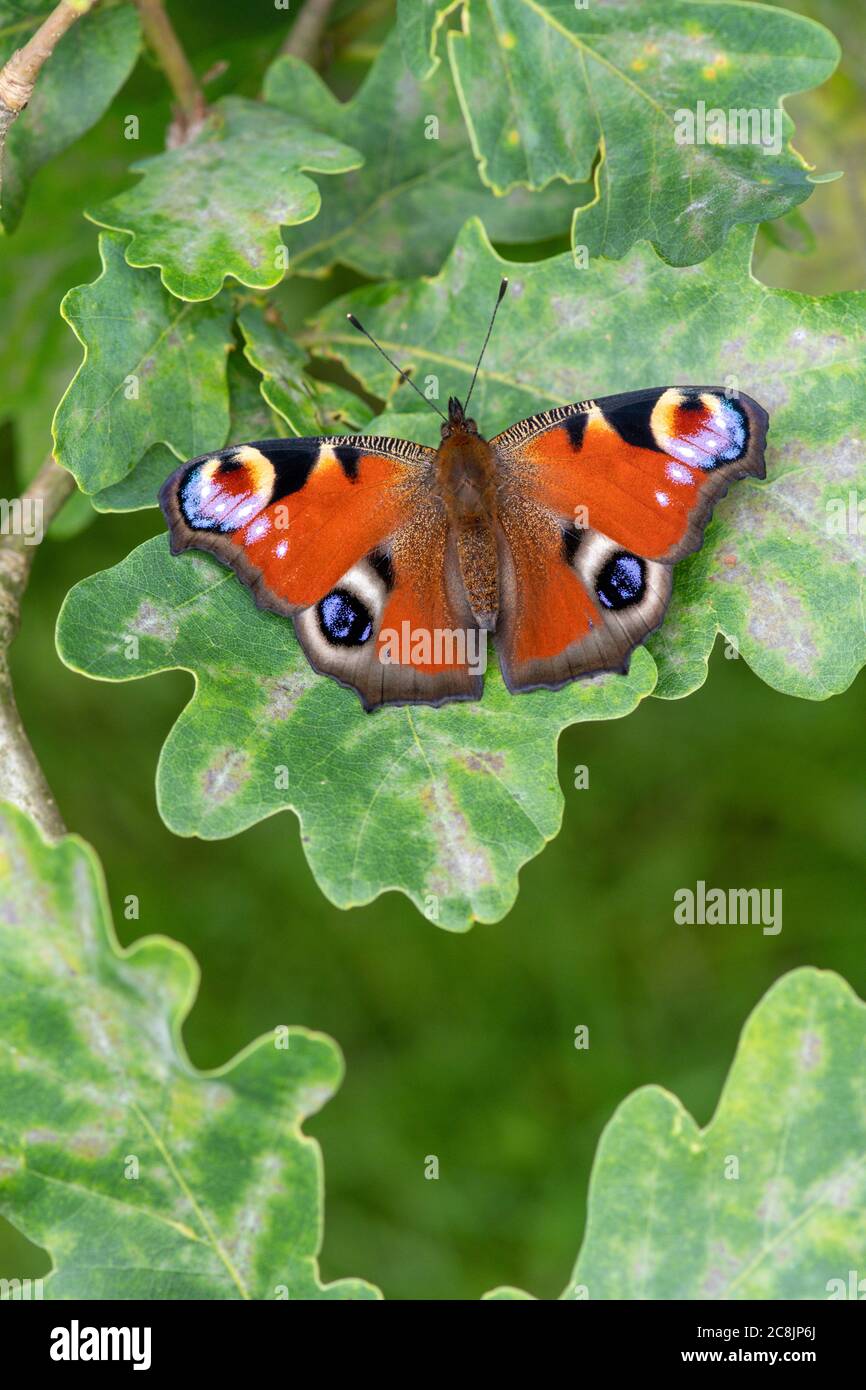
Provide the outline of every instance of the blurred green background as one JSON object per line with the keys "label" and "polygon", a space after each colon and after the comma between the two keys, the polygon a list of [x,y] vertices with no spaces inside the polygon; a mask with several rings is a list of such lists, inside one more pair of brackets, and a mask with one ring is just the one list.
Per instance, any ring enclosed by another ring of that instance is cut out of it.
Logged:
{"label": "blurred green background", "polygon": [[[327,1190],[323,1278],[362,1274],[394,1298],[470,1298],[503,1281],[548,1298],[562,1291],[580,1244],[590,1166],[600,1131],[622,1097],[651,1081],[673,1090],[704,1124],[711,1117],[745,1015],[781,972],[805,962],[836,969],[866,996],[866,955],[863,948],[864,677],[842,697],[816,705],[779,696],[718,648],[704,689],[681,703],[648,700],[625,722],[575,727],[560,742],[560,770],[566,805],[561,836],[522,873],[519,901],[506,921],[455,937],[435,928],[395,894],[347,914],[325,902],[306,867],[294,817],[281,815],[230,841],[209,843],[176,839],[162,827],[154,803],[154,771],[161,744],[192,686],[180,672],[122,686],[95,683],[66,671],[53,651],[53,622],[67,588],[162,529],[156,511],[101,519],[75,536],[42,547],[12,659],[20,708],[68,825],[92,842],[103,860],[121,939],[162,931],[188,944],[201,964],[203,986],[185,1033],[193,1061],[210,1068],[277,1023],[302,1024],[331,1033],[344,1050],[348,1072],[342,1090],[307,1127],[323,1146]],[[96,233],[80,209],[126,184],[129,159],[159,150],[169,111],[160,75],[144,61],[105,119],[75,150],[39,175],[21,229],[0,246],[6,352],[0,355],[0,401],[27,395],[26,424],[0,431],[0,495],[15,495],[14,474],[47,452],[51,411],[81,352],[55,310],[63,290],[97,274]],[[798,124],[797,147],[823,171],[844,168],[845,178],[819,187],[799,214],[762,236],[755,268],[768,283],[819,293],[863,287],[866,256],[863,240],[866,29],[859,0],[788,5],[827,23],[843,43],[843,67],[825,88],[787,103]],[[230,68],[207,90],[255,93],[261,72],[281,41],[284,19],[265,1],[239,9],[227,0],[175,7],[175,23],[199,73],[225,58]],[[713,885],[783,888],[784,928],[767,938],[757,927],[677,927],[672,894],[700,878]],[[358,84],[389,11],[387,3],[340,4],[329,80],[344,97]],[[44,1273],[49,1261],[7,1227],[1,1227],[0,1277]],[[297,318],[358,278],[339,273],[332,282],[290,282],[281,297]],[[128,112],[140,114],[142,139],[131,151],[121,132]],[[132,892],[141,898],[140,921],[123,921],[122,900]],[[577,1025],[590,1026],[590,1051],[573,1048]],[[424,1180],[425,1157],[439,1156],[440,1180]],[[576,764],[589,766],[589,789],[573,789]]]}

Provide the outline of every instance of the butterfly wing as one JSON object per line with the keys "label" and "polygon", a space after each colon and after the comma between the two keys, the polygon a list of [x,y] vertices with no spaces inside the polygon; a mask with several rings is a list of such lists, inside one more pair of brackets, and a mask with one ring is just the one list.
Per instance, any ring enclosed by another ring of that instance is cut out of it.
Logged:
{"label": "butterfly wing", "polygon": [[[257,606],[292,618],[299,640],[314,669],[356,690],[367,709],[386,703],[434,703],[480,696],[482,680],[463,648],[415,640],[418,633],[474,628],[459,580],[456,553],[444,507],[432,488],[434,451],[402,440],[363,436],[289,439],[237,446],[185,463],[170,476],[160,492],[160,503],[169,526],[173,554],[189,549],[206,550],[232,569],[250,589]],[[379,639],[396,632],[398,641]]]}
{"label": "butterfly wing", "polygon": [[649,389],[556,408],[516,424],[492,440],[499,478],[500,621],[497,627],[497,649],[506,681],[512,690],[559,686],[574,678],[610,670],[627,671],[631,651],[661,623],[671,594],[673,564],[699,547],[714,506],[733,481],[750,475],[763,479],[767,414],[748,396],[729,397],[716,387]]}

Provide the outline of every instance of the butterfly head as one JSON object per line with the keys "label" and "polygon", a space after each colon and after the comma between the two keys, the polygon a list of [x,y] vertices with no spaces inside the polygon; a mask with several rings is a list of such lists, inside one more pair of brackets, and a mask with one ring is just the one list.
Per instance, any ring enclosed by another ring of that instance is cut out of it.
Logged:
{"label": "butterfly head", "polygon": [[477,435],[478,429],[476,421],[465,415],[464,407],[458,398],[451,396],[448,403],[448,417],[441,427],[442,439],[447,438],[455,434],[464,434]]}

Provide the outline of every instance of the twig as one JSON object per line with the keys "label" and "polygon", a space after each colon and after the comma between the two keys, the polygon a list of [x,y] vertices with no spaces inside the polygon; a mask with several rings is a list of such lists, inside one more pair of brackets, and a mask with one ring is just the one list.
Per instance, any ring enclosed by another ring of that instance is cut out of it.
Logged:
{"label": "twig", "polygon": [[66,832],[58,807],[23,726],[15,701],[8,661],[8,650],[19,628],[21,600],[26,589],[37,543],[35,532],[28,536],[21,520],[30,516],[37,520],[41,537],[74,488],[73,477],[50,457],[17,503],[18,526],[7,526],[16,513],[7,503],[4,517],[9,534],[0,535],[0,798],[11,801],[34,819],[48,837],[56,839]]}
{"label": "twig", "polygon": [[56,45],[70,27],[92,8],[96,0],[61,0],[23,47],[13,52],[0,72],[0,180],[2,180],[2,160],[6,137],[11,126],[30,100],[38,76],[44,64],[52,54]]}
{"label": "twig", "polygon": [[[343,56],[354,56],[358,54],[356,43],[359,36],[368,34],[373,24],[386,17],[390,18],[393,7],[393,0],[369,0],[363,7],[351,13],[334,25],[329,36],[333,53]],[[351,49],[351,53],[347,54],[346,49]]]}
{"label": "twig", "polygon": [[[20,719],[11,680],[8,651],[19,627],[21,601],[28,582],[37,540],[35,532],[28,536],[20,520],[29,515],[37,520],[41,536],[74,488],[74,479],[50,457],[30,486],[12,506],[5,504],[3,533],[0,537],[0,795],[28,813],[49,837],[58,838],[66,832],[60,812]],[[9,129],[29,101],[42,68],[65,33],[94,6],[95,0],[61,0],[23,47],[13,52],[0,72],[0,183],[2,179],[2,158]]]}
{"label": "twig", "polygon": [[141,18],[144,35],[167,79],[176,100],[175,118],[167,140],[170,147],[184,142],[201,126],[207,110],[204,94],[177,36],[161,0],[135,0]]}
{"label": "twig", "polygon": [[280,50],[282,54],[294,56],[314,65],[319,51],[320,43],[335,0],[307,0],[296,19],[288,37]]}

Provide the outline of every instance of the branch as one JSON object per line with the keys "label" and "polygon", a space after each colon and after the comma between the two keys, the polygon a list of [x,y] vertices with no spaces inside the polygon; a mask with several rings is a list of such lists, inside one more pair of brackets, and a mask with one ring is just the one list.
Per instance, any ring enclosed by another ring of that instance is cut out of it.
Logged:
{"label": "branch", "polygon": [[393,7],[393,0],[367,0],[367,3],[335,24],[329,36],[334,54],[344,54],[349,47],[355,52],[355,43],[359,36],[368,34],[372,25],[386,18],[390,19]]}
{"label": "branch", "polygon": [[23,47],[14,51],[0,72],[0,179],[2,179],[2,158],[8,131],[31,98],[38,75],[59,41],[71,26],[93,7],[95,0],[61,0]]}
{"label": "branch", "polygon": [[141,18],[144,35],[167,79],[176,100],[175,119],[168,138],[168,146],[176,146],[188,139],[202,125],[207,109],[204,95],[161,0],[135,0]]}
{"label": "branch", "polygon": [[280,53],[299,58],[311,64],[315,64],[323,34],[335,0],[306,0],[293,26],[289,36],[281,48]]}
{"label": "branch", "polygon": [[16,502],[4,504],[3,533],[0,537],[0,798],[9,800],[33,818],[46,836],[55,840],[66,832],[56,803],[23,726],[15,701],[8,660],[8,650],[19,628],[21,601],[27,586],[35,551],[50,523],[74,489],[73,477],[50,457],[34,480]]}

